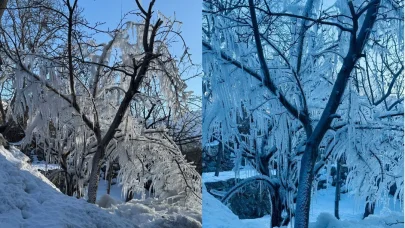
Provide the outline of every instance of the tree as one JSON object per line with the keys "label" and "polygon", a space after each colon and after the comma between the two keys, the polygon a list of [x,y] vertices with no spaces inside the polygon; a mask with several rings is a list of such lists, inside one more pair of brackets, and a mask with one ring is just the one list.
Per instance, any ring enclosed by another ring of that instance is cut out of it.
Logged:
{"label": "tree", "polygon": [[[69,195],[76,191],[79,197],[84,186],[88,184],[87,196],[90,203],[95,203],[101,167],[103,162],[125,156],[130,148],[145,149],[145,144],[156,144],[157,139],[146,138],[143,122],[130,115],[130,105],[146,105],[163,98],[150,97],[146,90],[153,80],[172,111],[173,119],[185,111],[183,103],[186,99],[185,84],[181,77],[176,61],[182,64],[188,61],[187,57],[177,60],[168,49],[169,42],[180,33],[176,29],[177,22],[161,15],[155,16],[153,9],[155,1],[151,1],[147,8],[143,8],[140,2],[136,1],[139,11],[131,12],[140,17],[140,22],[131,22],[121,23],[114,31],[103,31],[87,23],[81,14],[78,1],[51,2],[53,1],[15,1],[23,6],[16,11],[9,10],[7,25],[2,30],[2,50],[14,64],[16,104],[13,108],[13,112],[20,115],[27,112],[29,117],[26,140],[27,143],[34,139],[44,146],[49,155],[53,150],[66,166],[63,171],[77,188],[69,190]],[[175,150],[173,144],[164,143],[159,149],[176,152],[167,158],[178,166],[171,165],[167,171],[185,173],[187,168],[191,168]],[[195,188],[195,183],[199,183],[199,175],[189,170],[193,175],[182,175],[182,180],[188,183],[186,190],[198,197],[199,192]],[[22,21],[19,17],[20,13],[32,14],[38,12],[35,20]],[[110,37],[106,43],[99,43],[91,37],[93,33]],[[143,176],[131,176],[139,182],[145,181]],[[23,27],[16,27],[17,23],[25,23]],[[58,134],[52,135],[51,126]],[[142,137],[143,142],[139,142],[138,137]],[[184,191],[180,188],[175,191]],[[163,171],[160,175],[168,173]]]}
{"label": "tree", "polygon": [[[206,81],[207,91],[206,112],[203,129],[207,141],[215,132],[222,135],[223,139],[235,145],[235,152],[246,150],[239,145],[244,141],[241,134],[237,130],[237,116],[242,116],[243,110],[248,110],[252,130],[250,134],[251,139],[258,138],[266,132],[274,133],[274,139],[269,142],[282,152],[289,147],[288,154],[291,160],[283,175],[293,180],[291,188],[295,185],[294,177],[299,176],[297,192],[292,191],[296,196],[295,227],[308,227],[309,212],[313,182],[316,175],[328,160],[337,161],[333,154],[350,153],[347,147],[337,149],[335,144],[348,135],[337,137],[337,133],[333,133],[337,126],[346,126],[344,114],[350,104],[347,87],[355,70],[365,66],[364,58],[369,53],[383,51],[372,44],[374,40],[378,40],[380,34],[388,31],[383,27],[389,25],[402,26],[401,12],[403,6],[392,2],[370,1],[366,2],[348,1],[337,1],[334,5],[323,8],[322,4],[312,1],[294,3],[277,1],[271,2],[248,0],[250,1],[206,1],[203,31],[204,67],[207,77]],[[392,84],[398,85],[395,79],[400,66],[396,64],[390,77]],[[360,123],[353,119],[358,117],[349,117],[351,127]],[[252,140],[247,147],[257,150]],[[290,166],[297,158],[301,163]],[[402,41],[402,35],[391,33]],[[252,157],[257,160],[260,153]],[[219,113],[219,106],[225,111]],[[291,124],[282,125],[286,120]],[[400,97],[394,106],[401,102]],[[398,49],[403,46],[395,44]]]}

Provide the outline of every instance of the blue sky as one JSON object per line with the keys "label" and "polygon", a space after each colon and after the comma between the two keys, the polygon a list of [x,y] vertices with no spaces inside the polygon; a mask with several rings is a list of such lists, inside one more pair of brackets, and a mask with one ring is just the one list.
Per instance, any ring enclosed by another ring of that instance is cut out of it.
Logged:
{"label": "blue sky", "polygon": [[[165,15],[171,17],[175,14],[177,20],[183,22],[182,27],[182,35],[190,49],[189,51],[192,55],[193,62],[197,64],[201,64],[202,58],[201,35],[201,18],[202,0],[156,0],[154,8],[155,12],[160,11]],[[105,29],[109,28],[114,30],[121,19],[121,15],[131,10],[137,9],[135,0],[79,0],[78,2],[80,7],[84,9],[83,14],[90,23],[101,22],[106,22],[101,28]],[[201,78],[196,78],[187,81],[188,86],[187,90],[194,91],[196,95],[201,95]],[[150,0],[141,0],[141,1],[146,9],[149,4]],[[181,51],[179,47],[174,46],[172,51],[176,54]]]}

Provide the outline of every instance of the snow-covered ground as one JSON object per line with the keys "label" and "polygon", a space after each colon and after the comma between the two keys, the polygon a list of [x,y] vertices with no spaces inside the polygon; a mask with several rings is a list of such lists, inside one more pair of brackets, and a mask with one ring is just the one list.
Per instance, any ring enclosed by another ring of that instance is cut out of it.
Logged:
{"label": "snow-covered ground", "polygon": [[[120,185],[116,184],[112,185],[111,184],[110,195],[113,199],[121,201],[125,201],[125,198],[123,194],[122,193],[122,188]],[[100,179],[97,195],[97,200],[98,200],[107,193],[107,189],[108,181],[103,179]]]}
{"label": "snow-covered ground", "polygon": [[106,195],[107,184],[107,180],[100,180],[97,197],[99,206],[105,206],[101,204],[107,203],[109,208],[107,210],[121,217],[129,220],[134,224],[143,224],[140,226],[145,228],[162,227],[166,227],[168,228],[175,227],[194,228],[201,227],[201,211],[196,209],[180,207],[175,205],[172,205],[164,201],[148,198],[145,200],[141,200],[141,195],[135,195],[133,200],[126,203],[121,203],[125,201],[121,186],[117,184],[111,186],[110,195]]}
{"label": "snow-covered ground", "polygon": [[134,224],[141,224],[141,227],[148,228],[196,228],[201,228],[201,210],[186,208],[168,204],[164,201],[154,200],[150,198],[142,201],[140,200],[132,200],[124,204],[113,205],[109,210],[110,211],[118,216],[130,220]]}
{"label": "snow-covered ground", "polygon": [[[64,195],[44,176],[37,170],[38,166],[33,167],[28,162],[29,158],[19,151],[15,149],[7,150],[0,146],[0,228],[25,227],[39,228],[46,227],[73,227],[77,228],[98,227],[143,227],[147,228],[152,227],[182,227],[186,228],[201,227],[201,212],[197,210],[171,205],[163,201],[159,201],[150,199],[145,201],[133,200],[127,203],[122,203],[118,201],[122,198],[113,201],[111,208],[104,209],[92,204],[87,203],[84,199],[78,199]],[[113,197],[121,197],[119,185],[112,186],[112,193]],[[102,198],[102,190],[99,197]],[[100,190],[104,188],[100,185]]]}
{"label": "snow-covered ground", "polygon": [[[112,184],[110,190],[110,194],[109,194],[114,200],[124,202],[125,200],[125,198],[122,191],[122,186],[118,184]],[[108,181],[104,179],[100,179],[100,180],[97,193],[97,200],[98,200],[103,196],[107,194],[107,189]],[[142,197],[142,195],[140,194],[136,194],[135,192],[134,197],[134,199],[141,199]],[[148,192],[145,193],[146,197],[148,197]]]}
{"label": "snow-covered ground", "polygon": [[[330,187],[326,189],[317,191],[313,196],[312,200],[310,216],[311,228],[387,228],[395,228],[404,227],[403,207],[392,199],[385,205],[376,205],[375,214],[370,216],[362,221],[362,216],[364,212],[364,202],[348,194],[342,194],[340,204],[340,220],[334,219],[334,205],[335,187]],[[256,219],[240,219],[228,208],[217,199],[207,192],[205,185],[203,187],[203,221],[204,227],[214,228],[252,228],[269,227],[270,216],[266,216]],[[202,177],[203,183],[220,181],[235,178],[235,174],[232,170],[227,172],[221,172],[218,177],[215,177],[213,172],[207,173],[203,173]],[[251,170],[241,170],[239,174],[240,179],[252,176],[256,173]]]}
{"label": "snow-covered ground", "polygon": [[[44,161],[40,161],[34,158],[32,162],[31,166],[33,169],[45,171],[57,169],[61,167],[57,164],[48,164]],[[110,192],[110,196],[115,200],[121,201],[125,201],[125,198],[122,193],[122,188],[121,186],[117,184],[112,184],[111,187]],[[107,187],[108,181],[104,179],[100,179],[97,194],[97,200],[98,200],[107,193]]]}
{"label": "snow-covered ground", "polygon": [[130,221],[121,219],[105,210],[101,209],[95,205],[90,204],[83,200],[79,200],[75,198],[67,196],[59,192],[57,188],[45,177],[38,171],[26,162],[30,159],[17,150],[13,149],[9,151],[0,146],[0,227],[102,227],[136,227],[130,223]]}

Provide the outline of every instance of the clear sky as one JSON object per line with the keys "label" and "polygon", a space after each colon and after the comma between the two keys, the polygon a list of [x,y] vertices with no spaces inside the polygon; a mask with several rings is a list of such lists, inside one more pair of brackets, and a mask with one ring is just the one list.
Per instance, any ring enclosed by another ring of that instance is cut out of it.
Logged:
{"label": "clear sky", "polygon": [[[182,35],[190,49],[189,51],[192,55],[193,62],[200,65],[202,60],[201,29],[201,23],[202,15],[201,11],[202,7],[202,0],[156,0],[154,8],[155,12],[159,11],[165,15],[171,17],[175,14],[177,20],[183,22],[182,27]],[[90,23],[101,22],[106,22],[101,28],[105,29],[109,28],[114,30],[121,19],[121,15],[131,10],[137,9],[135,0],[79,0],[78,3],[80,7],[84,9],[84,15]],[[196,78],[187,81],[188,86],[187,90],[193,91],[197,96],[202,94],[201,78]],[[181,51],[180,47],[173,46],[173,53],[177,54]],[[141,0],[144,7],[147,8],[149,4],[150,0]]]}

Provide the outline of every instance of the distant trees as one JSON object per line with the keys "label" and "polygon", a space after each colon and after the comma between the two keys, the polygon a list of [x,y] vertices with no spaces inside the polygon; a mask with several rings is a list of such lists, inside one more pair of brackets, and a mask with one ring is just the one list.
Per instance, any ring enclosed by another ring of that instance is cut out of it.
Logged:
{"label": "distant trees", "polygon": [[[285,197],[283,203],[288,208],[295,204],[295,211],[290,211],[290,215],[295,218],[295,227],[308,227],[309,210],[314,179],[325,164],[334,163],[343,157],[347,159],[350,172],[348,182],[353,189],[359,189],[358,194],[369,199],[380,199],[383,191],[387,192],[387,187],[395,183],[403,187],[402,175],[396,175],[401,167],[390,163],[403,162],[403,153],[398,149],[403,140],[403,127],[396,124],[403,120],[403,82],[397,80],[403,77],[403,17],[403,4],[390,1],[336,1],[333,5],[309,0],[297,2],[281,1],[214,1],[206,0],[204,10],[203,33],[205,88],[204,140],[209,141],[214,136],[234,148],[236,168],[244,156],[263,175],[263,158],[269,158],[267,169],[276,170],[274,183],[281,183]],[[248,120],[249,132],[242,133],[238,127],[240,118],[245,116]],[[365,172],[366,166],[374,170]],[[387,169],[374,169],[379,166]]]}
{"label": "distant trees", "polygon": [[[101,165],[119,159],[121,167],[120,176],[126,189],[142,186],[149,178],[153,178],[156,192],[160,190],[159,195],[168,190],[173,195],[184,193],[198,200],[200,192],[198,188],[200,177],[192,165],[186,162],[176,145],[166,134],[165,125],[150,122],[148,118],[133,114],[141,110],[149,110],[152,118],[154,109],[170,109],[172,119],[177,119],[189,111],[187,103],[189,94],[185,91],[186,86],[180,73],[184,66],[192,67],[185,44],[184,56],[179,59],[171,54],[168,48],[169,43],[178,36],[177,23],[162,15],[156,15],[153,10],[155,1],[151,1],[146,9],[137,1],[138,11],[131,12],[140,18],[139,22],[123,22],[111,31],[103,31],[88,23],[81,13],[79,0],[61,1],[36,1],[12,0],[10,4],[1,29],[1,50],[6,56],[13,78],[13,87],[16,101],[12,110],[14,115],[21,116],[26,112],[28,119],[25,143],[30,143],[32,139],[45,151],[48,156],[53,155],[59,160],[67,183],[67,195],[81,196],[86,185],[88,201],[92,203],[96,201]],[[105,43],[100,43],[96,37],[107,39]],[[172,178],[168,183],[166,175]],[[155,129],[151,135],[149,128]],[[160,171],[154,170],[158,166]]]}

